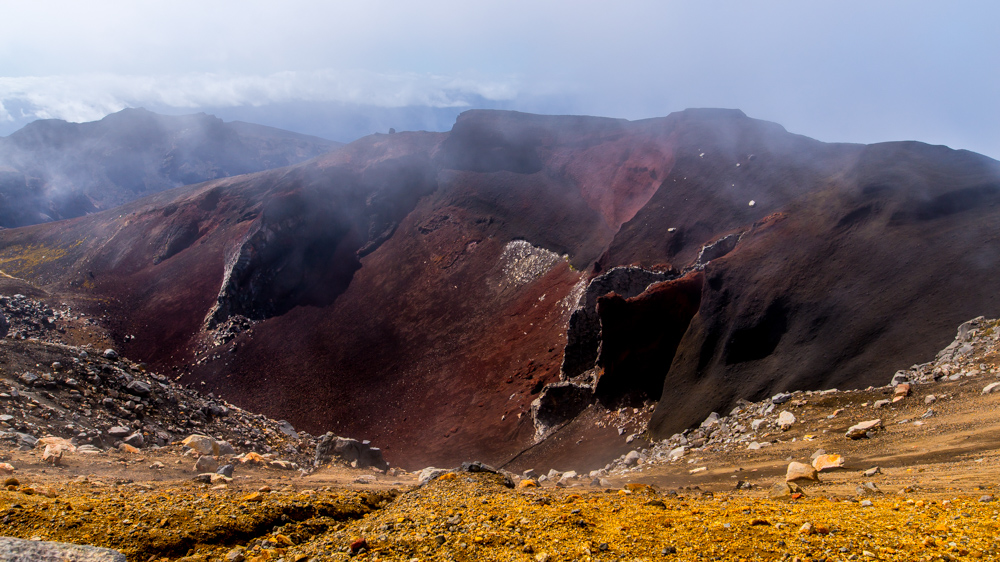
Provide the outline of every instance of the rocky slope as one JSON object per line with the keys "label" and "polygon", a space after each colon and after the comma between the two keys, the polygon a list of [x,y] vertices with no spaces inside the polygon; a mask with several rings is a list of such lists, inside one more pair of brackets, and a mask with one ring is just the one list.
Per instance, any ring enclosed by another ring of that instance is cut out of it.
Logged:
{"label": "rocky slope", "polygon": [[[111,349],[95,349],[92,344],[67,345],[87,337],[79,325],[80,317],[68,308],[53,309],[49,304],[19,294],[0,297],[0,318],[7,318],[7,337],[0,341],[0,399],[3,409],[0,419],[0,440],[23,451],[52,449],[53,457],[44,460],[59,467],[63,453],[80,451],[92,454],[118,450],[135,453],[182,444],[215,459],[205,460],[202,472],[213,472],[228,459],[231,463],[250,462],[286,470],[297,469],[305,473],[331,462],[386,470],[388,466],[377,447],[328,433],[318,438],[296,430],[288,421],[277,421],[255,414],[148,370],[146,365],[134,363]],[[192,435],[208,444],[197,448],[189,443]]]}
{"label": "rocky slope", "polygon": [[74,217],[110,208],[158,191],[212,179],[285,166],[306,160],[333,149],[341,143],[262,126],[239,122],[227,123],[208,115],[166,116],[139,109],[127,109],[96,122],[75,124],[59,120],[39,120],[0,140],[0,227],[14,227]]}
{"label": "rocky slope", "polygon": [[[626,440],[639,430],[638,412],[653,412],[647,431],[658,440],[701,423],[708,414],[786,391],[860,388],[882,383],[900,365],[926,362],[927,350],[945,345],[956,325],[974,315],[1000,315],[1000,299],[990,283],[996,262],[1000,164],[975,154],[911,142],[865,146],[820,143],[731,110],[690,110],[643,122],[476,111],[463,114],[451,132],[373,135],[305,164],[161,192],[111,211],[69,221],[0,232],[0,270],[61,297],[99,322],[122,353],[239,405],[317,433],[328,430],[374,441],[390,461],[413,469],[477,458],[496,464],[527,462],[532,452],[597,468],[630,448]],[[585,440],[563,439],[573,421],[590,420]],[[601,420],[611,415],[634,424],[620,431]]]}

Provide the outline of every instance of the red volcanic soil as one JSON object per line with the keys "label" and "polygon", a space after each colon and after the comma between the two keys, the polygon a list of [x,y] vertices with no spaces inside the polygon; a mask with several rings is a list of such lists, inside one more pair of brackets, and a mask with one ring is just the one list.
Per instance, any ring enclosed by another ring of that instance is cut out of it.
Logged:
{"label": "red volcanic soil", "polygon": [[[573,375],[599,373],[594,400],[611,405],[658,398],[650,429],[654,437],[668,435],[745,399],[796,388],[858,387],[881,383],[952,339],[954,326],[974,316],[1000,314],[1000,301],[990,281],[1000,258],[1000,165],[980,155],[914,143],[864,145],[825,144],[728,110],[691,110],[641,122],[475,110],[462,115],[451,132],[373,135],[301,165],[170,190],[106,212],[58,223],[0,232],[0,268],[100,315],[123,352],[234,402],[316,433],[329,430],[375,442],[393,463],[411,468],[476,459],[501,464],[532,444],[536,432],[529,406],[546,384],[558,381],[569,341]],[[574,446],[568,441],[552,453],[568,463]],[[590,447],[586,462],[599,465],[600,450]],[[622,452],[609,444],[609,458]]]}

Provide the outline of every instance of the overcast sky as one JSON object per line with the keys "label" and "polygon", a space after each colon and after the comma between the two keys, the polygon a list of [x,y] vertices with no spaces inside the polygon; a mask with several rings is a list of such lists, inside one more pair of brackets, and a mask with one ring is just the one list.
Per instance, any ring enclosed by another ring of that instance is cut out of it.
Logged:
{"label": "overcast sky", "polygon": [[384,127],[447,129],[459,111],[474,107],[496,107],[546,113],[590,114],[634,119],[659,116],[688,107],[737,107],[753,117],[777,121],[789,130],[827,141],[871,142],[910,139],[974,150],[1000,159],[1000,2],[848,1],[559,1],[294,1],[0,1],[0,136],[38,117],[90,121],[129,106],[174,113],[203,111],[348,141]]}

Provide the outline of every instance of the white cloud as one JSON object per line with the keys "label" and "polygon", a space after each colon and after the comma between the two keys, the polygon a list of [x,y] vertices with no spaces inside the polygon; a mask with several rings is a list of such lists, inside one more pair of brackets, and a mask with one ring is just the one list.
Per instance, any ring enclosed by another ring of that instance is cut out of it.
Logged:
{"label": "white cloud", "polygon": [[[387,74],[364,71],[337,71],[326,69],[315,71],[288,71],[262,75],[228,75],[209,73],[155,76],[106,74],[28,77],[0,77],[0,119],[10,121],[16,118],[56,118],[76,122],[92,121],[127,107],[145,106],[183,108],[258,106],[294,101],[340,102],[385,107],[423,106],[428,107],[467,107],[479,100],[502,101],[515,99],[519,92],[518,80],[512,76],[499,79],[412,73]],[[22,115],[12,115],[5,107],[19,107]]]}

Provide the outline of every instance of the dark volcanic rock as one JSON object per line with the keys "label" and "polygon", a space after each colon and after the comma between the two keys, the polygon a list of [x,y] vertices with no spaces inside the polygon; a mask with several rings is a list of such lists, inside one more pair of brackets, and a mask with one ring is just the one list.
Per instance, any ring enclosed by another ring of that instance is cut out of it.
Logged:
{"label": "dark volcanic rock", "polygon": [[596,366],[601,342],[602,332],[601,320],[597,308],[599,298],[612,293],[624,298],[633,297],[641,293],[654,283],[677,277],[674,271],[651,271],[638,267],[615,267],[590,281],[578,307],[570,317],[567,335],[567,342],[562,367],[563,374],[570,378],[578,376]]}
{"label": "dark volcanic rock", "polygon": [[694,315],[698,312],[704,284],[704,275],[699,271],[694,271],[679,279],[666,281],[652,285],[637,296],[626,299],[614,293],[598,299],[598,311],[603,332],[600,362],[604,372],[597,382],[596,393],[598,399],[615,406],[622,399],[630,399],[639,402],[649,398],[659,400],[667,374],[666,366],[670,365]]}
{"label": "dark volcanic rock", "polygon": [[363,442],[353,439],[340,437],[329,432],[320,438],[316,446],[315,460],[314,464],[318,466],[328,463],[335,459],[341,462],[360,468],[372,467],[384,470],[388,468],[388,463],[384,460],[381,450],[370,446],[367,442]]}
{"label": "dark volcanic rock", "polygon": [[220,395],[309,431],[353,435],[379,443],[393,464],[451,466],[475,457],[499,466],[536,438],[529,405],[553,382],[572,382],[587,404],[586,388],[604,403],[660,398],[649,431],[658,438],[701,422],[708,413],[792,389],[849,388],[885,383],[899,364],[926,362],[925,352],[950,342],[954,326],[971,317],[1000,315],[1000,298],[991,281],[1000,257],[1000,164],[979,155],[916,143],[825,144],[727,110],[688,110],[660,119],[636,121],[479,111],[462,114],[451,133],[372,135],[305,164],[158,193],[115,210],[69,221],[0,232],[0,269],[78,304],[110,330],[119,351]]}

